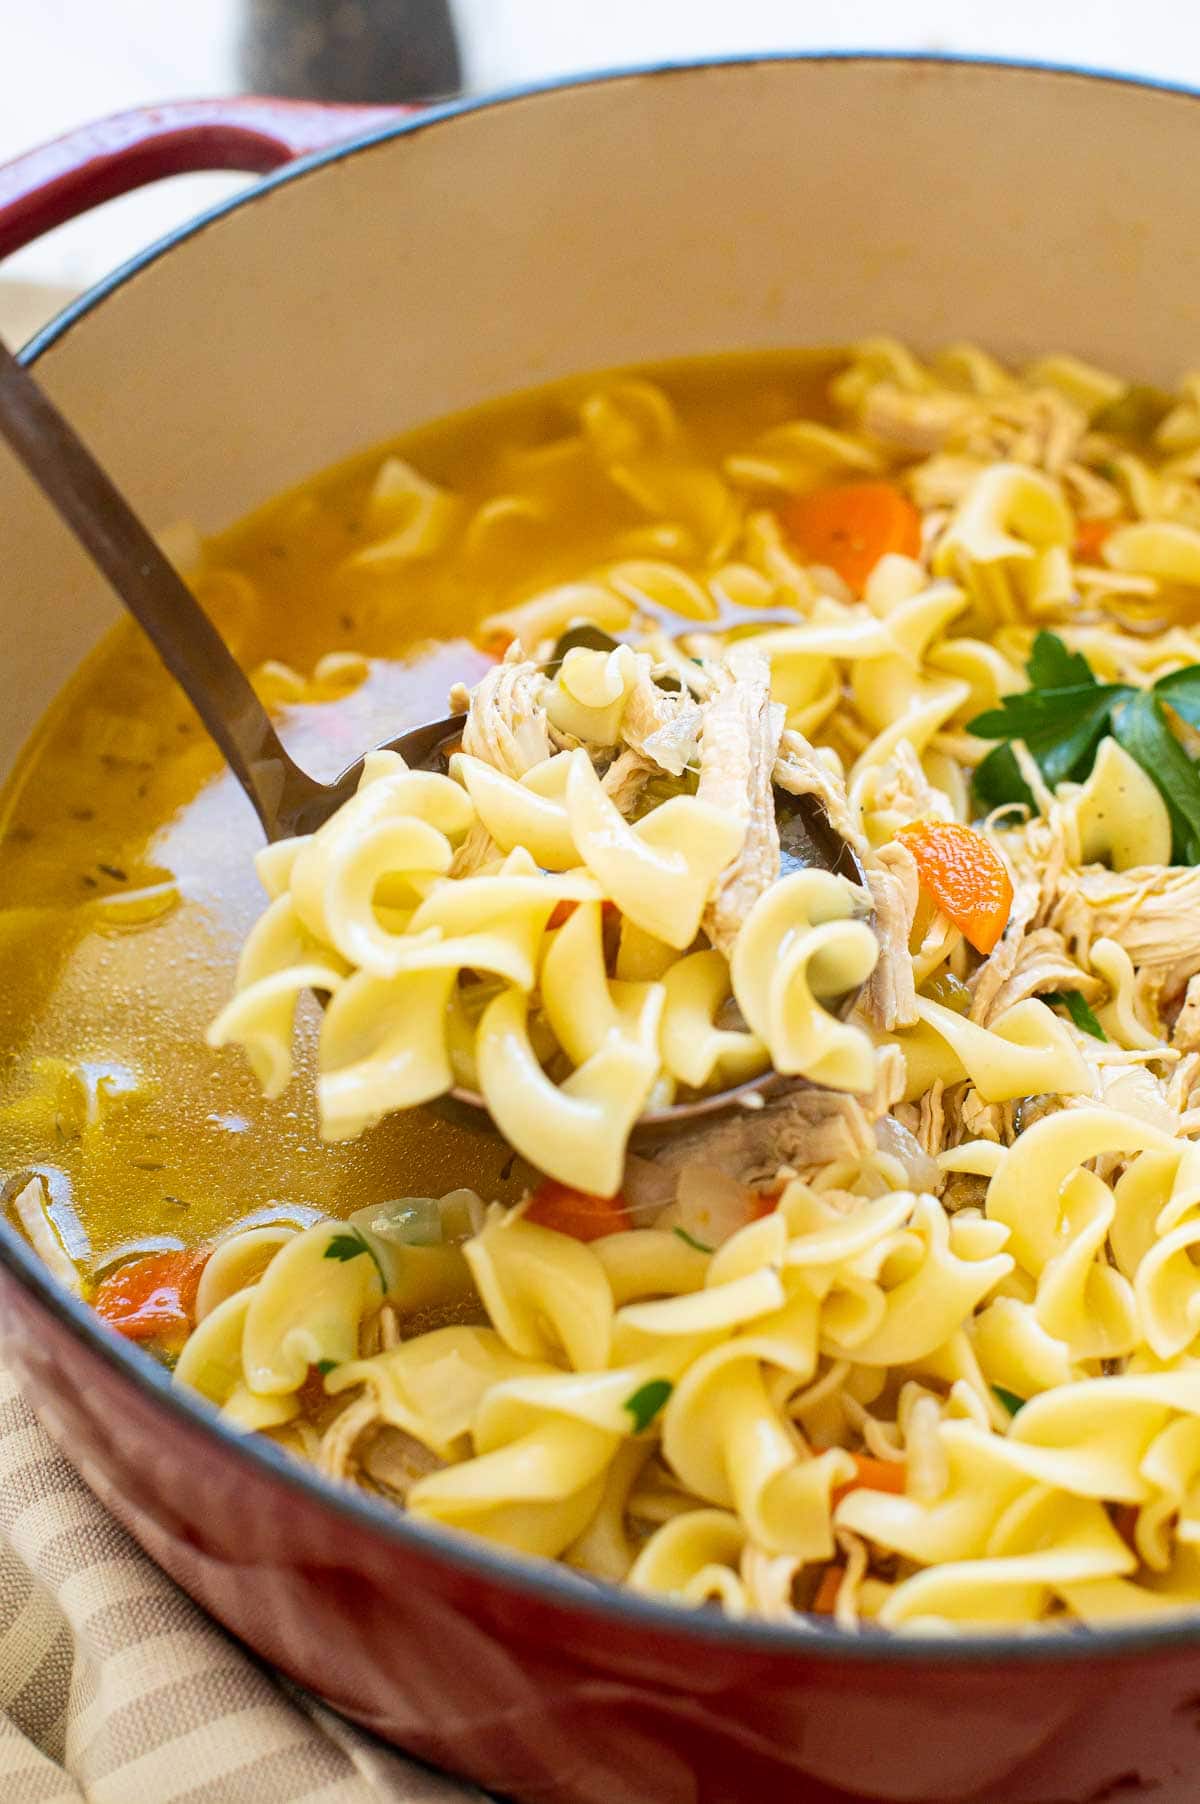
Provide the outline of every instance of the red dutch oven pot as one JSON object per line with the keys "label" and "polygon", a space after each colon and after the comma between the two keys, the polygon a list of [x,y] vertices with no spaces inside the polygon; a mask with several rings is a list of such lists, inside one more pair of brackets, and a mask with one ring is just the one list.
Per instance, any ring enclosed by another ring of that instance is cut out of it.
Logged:
{"label": "red dutch oven pot", "polygon": [[[926,346],[967,337],[1011,356],[1065,348],[1146,380],[1172,380],[1200,354],[1200,234],[1192,229],[1200,113],[1195,95],[1078,72],[918,57],[833,57],[693,65],[546,88],[414,115],[248,99],[165,107],[96,125],[0,171],[0,256],[96,201],[182,169],[291,167],[174,235],[85,297],[24,352],[150,519],[220,526],[319,467],[426,418],[579,369],[707,351],[836,342],[884,330]],[[728,1622],[596,1588],[567,1570],[512,1559],[329,1485],[267,1445],[235,1436],[56,1287],[16,1235],[0,1228],[0,1340],[48,1428],[103,1501],[176,1581],[264,1658],[397,1745],[526,1804],[657,1804],[848,1800],[1000,1804],[1193,1804],[1200,1791],[1200,1617],[1095,1633],[906,1640]],[[114,609],[10,459],[0,453],[1,769]]]}

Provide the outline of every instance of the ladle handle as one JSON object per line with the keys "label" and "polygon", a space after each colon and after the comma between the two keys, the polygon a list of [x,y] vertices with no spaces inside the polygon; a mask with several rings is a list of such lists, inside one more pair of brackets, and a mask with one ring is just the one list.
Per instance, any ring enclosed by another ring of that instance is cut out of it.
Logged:
{"label": "ladle handle", "polygon": [[257,695],[198,602],[110,478],[42,389],[0,340],[0,432],[151,640],[165,665],[177,679],[250,799],[269,838],[279,837],[279,811],[286,792],[316,785],[291,761]]}

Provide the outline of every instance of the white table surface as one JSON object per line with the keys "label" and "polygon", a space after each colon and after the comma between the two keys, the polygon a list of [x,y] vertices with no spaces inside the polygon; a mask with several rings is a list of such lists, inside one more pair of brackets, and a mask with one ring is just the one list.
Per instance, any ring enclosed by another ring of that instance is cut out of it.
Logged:
{"label": "white table surface", "polygon": [[[1082,63],[1200,84],[1200,9],[1173,0],[1007,0],[1003,7],[966,0],[749,0],[452,0],[467,89],[476,90],[649,60],[762,49],[853,47],[942,49]],[[0,0],[0,161],[91,118],[151,101],[236,91],[236,40],[239,0]],[[114,202],[54,232],[0,265],[0,330],[19,342],[73,294],[178,222],[237,188],[241,177],[184,176]]]}

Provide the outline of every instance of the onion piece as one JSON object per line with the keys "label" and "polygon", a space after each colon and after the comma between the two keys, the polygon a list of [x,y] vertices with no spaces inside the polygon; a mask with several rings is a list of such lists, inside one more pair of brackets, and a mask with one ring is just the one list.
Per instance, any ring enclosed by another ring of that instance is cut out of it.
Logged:
{"label": "onion piece", "polygon": [[945,1177],[934,1159],[929,1156],[912,1133],[892,1116],[885,1115],[876,1122],[874,1129],[876,1144],[880,1152],[894,1159],[901,1165],[910,1186],[914,1191],[937,1194]]}
{"label": "onion piece", "polygon": [[349,1222],[390,1244],[427,1247],[464,1241],[482,1228],[485,1208],[478,1194],[469,1188],[459,1188],[441,1197],[403,1197],[364,1207],[351,1214]]}
{"label": "onion piece", "polygon": [[677,1172],[632,1152],[627,1154],[620,1192],[628,1213],[636,1225],[642,1227],[651,1225],[667,1205],[674,1203],[677,1189]]}
{"label": "onion piece", "polygon": [[656,1225],[662,1228],[679,1227],[693,1240],[703,1246],[715,1249],[754,1217],[755,1194],[727,1173],[707,1164],[690,1163],[681,1167],[678,1173],[676,1199],[659,1217]]}
{"label": "onion piece", "polygon": [[214,1237],[217,1244],[251,1229],[278,1226],[303,1230],[327,1218],[326,1212],[313,1206],[290,1202],[274,1202],[247,1213]]}
{"label": "onion piece", "polygon": [[350,1215],[349,1222],[384,1241],[407,1246],[432,1246],[440,1244],[443,1238],[442,1221],[437,1199],[429,1197],[404,1197],[361,1208]]}
{"label": "onion piece", "polygon": [[1099,1076],[1104,1105],[1140,1120],[1173,1136],[1179,1132],[1179,1117],[1166,1101],[1160,1084],[1153,1074],[1141,1066],[1103,1068]]}
{"label": "onion piece", "polygon": [[82,1285],[77,1267],[70,1257],[49,1212],[46,1187],[43,1179],[35,1174],[9,1205],[31,1245],[55,1278],[75,1295],[82,1295]]}
{"label": "onion piece", "polygon": [[482,1230],[485,1218],[485,1209],[482,1200],[476,1192],[469,1188],[459,1188],[444,1195],[438,1202],[443,1240],[451,1242],[463,1241]]}

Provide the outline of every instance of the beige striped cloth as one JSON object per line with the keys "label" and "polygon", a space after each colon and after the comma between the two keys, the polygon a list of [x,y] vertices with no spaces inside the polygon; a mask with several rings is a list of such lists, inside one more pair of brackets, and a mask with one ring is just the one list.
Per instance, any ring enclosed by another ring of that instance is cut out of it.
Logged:
{"label": "beige striped cloth", "polygon": [[5,1804],[482,1804],[482,1794],[386,1749],[256,1663],[188,1600],[109,1516],[57,1451],[23,1401],[10,1374],[0,1368],[0,1799]]}

